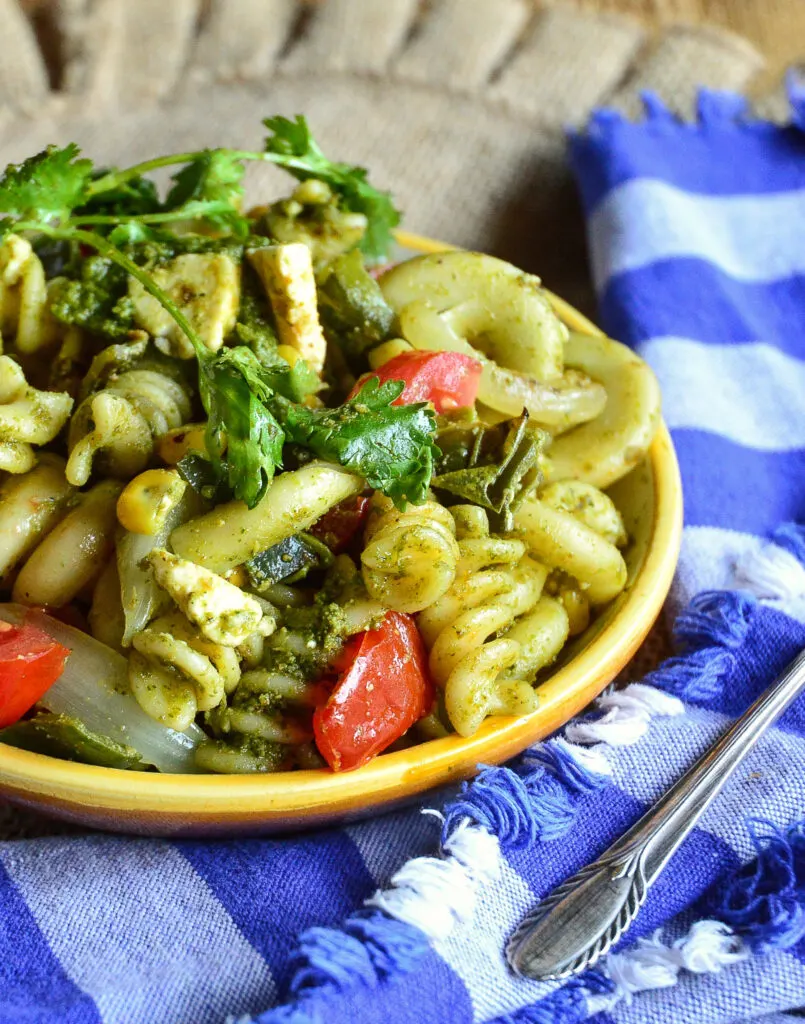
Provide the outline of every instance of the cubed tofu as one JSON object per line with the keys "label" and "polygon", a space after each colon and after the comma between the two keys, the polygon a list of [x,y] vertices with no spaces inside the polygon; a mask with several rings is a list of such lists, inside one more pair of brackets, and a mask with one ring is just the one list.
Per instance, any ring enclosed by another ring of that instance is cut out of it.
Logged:
{"label": "cubed tofu", "polygon": [[[226,253],[182,254],[151,273],[154,281],[176,304],[185,315],[208,349],[214,352],[220,349],[227,334],[234,328],[240,303],[240,266]],[[129,277],[129,296],[133,300],[136,323],[154,337],[158,347],[170,354],[184,359],[194,356],[192,345],[162,304],[147,292],[139,281]]]}
{"label": "cubed tofu", "polygon": [[261,605],[252,597],[214,573],[188,560],[179,557],[163,549],[153,549],[149,558],[157,584],[165,590],[204,637],[214,643],[229,647],[235,647],[243,643],[254,633],[269,635],[276,626],[272,618],[264,616]]}
{"label": "cubed tofu", "polygon": [[268,296],[276,319],[280,342],[296,350],[318,374],[323,370],[326,351],[326,343],[318,317],[317,294],[310,249],[303,243],[291,243],[257,249],[248,253],[248,258],[258,273]]}

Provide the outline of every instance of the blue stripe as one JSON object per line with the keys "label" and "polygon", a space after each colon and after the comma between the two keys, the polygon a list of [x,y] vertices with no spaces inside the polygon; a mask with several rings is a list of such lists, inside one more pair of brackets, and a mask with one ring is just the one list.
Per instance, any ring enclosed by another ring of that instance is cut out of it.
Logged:
{"label": "blue stripe", "polygon": [[661,261],[620,275],[609,284],[601,297],[600,318],[603,327],[613,337],[633,347],[655,336],[674,335],[704,342],[766,342],[793,356],[805,359],[805,274],[763,284],[738,282],[705,261],[688,258]]}
{"label": "blue stripe", "polygon": [[681,467],[686,525],[719,527],[762,536],[771,533],[782,521],[805,520],[805,449],[781,453],[761,452],[740,446],[716,435],[694,430],[679,429],[672,434]]}
{"label": "blue stripe", "polygon": [[100,1017],[94,1002],[69,979],[45,940],[32,915],[13,882],[0,863],[0,1024],[100,1024]]}
{"label": "blue stripe", "polygon": [[287,964],[289,952],[296,947],[299,933],[314,925],[337,926],[374,891],[375,885],[354,843],[344,831],[332,831],[293,840],[177,841],[175,845],[205,880],[249,941],[268,963],[281,992],[288,977]]}
{"label": "blue stripe", "polygon": [[314,1004],[320,1008],[320,1020],[328,1022],[351,1022],[355,1024],[473,1024],[474,1012],[467,990],[457,975],[435,952],[430,952],[414,972],[395,976],[378,988],[366,986],[354,987],[330,1000],[317,998]]}
{"label": "blue stripe", "polygon": [[[556,886],[602,853],[648,810],[648,804],[634,798],[614,784],[592,794],[582,802],[570,833],[574,841],[546,841],[540,845],[541,856],[535,857],[532,849],[508,852],[507,860],[532,888],[536,900],[546,895]],[[735,853],[724,841],[698,827],[692,832],[677,855],[676,870],[667,872],[659,878],[623,945],[630,945],[637,937],[650,933],[701,896],[725,869],[738,863]]]}
{"label": "blue stripe", "polygon": [[[805,624],[796,622],[781,612],[767,606],[759,606],[756,610],[748,633],[717,697],[702,701],[690,700],[689,703],[696,704],[732,717],[742,714],[769,684],[805,646]],[[783,728],[795,734],[801,739],[805,738],[805,698],[798,698],[776,723],[776,728]]]}
{"label": "blue stripe", "polygon": [[[570,157],[588,215],[611,189],[635,177],[656,177],[693,192],[717,195],[743,193],[761,194],[805,187],[805,134],[794,128],[780,129],[768,124],[744,124],[737,131],[733,120],[712,120],[707,125],[682,123],[657,117],[637,125],[623,118],[604,114],[595,118],[586,133],[573,135],[570,141]],[[717,146],[718,160],[712,157]]]}

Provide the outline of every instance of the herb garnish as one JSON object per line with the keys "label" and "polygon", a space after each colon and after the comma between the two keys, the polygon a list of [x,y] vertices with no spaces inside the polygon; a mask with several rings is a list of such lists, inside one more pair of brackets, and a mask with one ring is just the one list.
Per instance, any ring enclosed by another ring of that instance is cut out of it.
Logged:
{"label": "herb garnish", "polygon": [[[369,485],[383,490],[399,504],[423,500],[432,474],[434,419],[424,405],[392,406],[403,384],[368,382],[358,396],[337,409],[312,410],[299,403],[316,387],[316,377],[301,360],[292,369],[281,360],[263,362],[257,357],[272,348],[251,323],[241,322],[237,333],[244,344],[212,353],[171,298],[158,286],[137,254],[137,245],[166,245],[163,224],[201,219],[243,246],[251,225],[240,209],[245,162],[267,161],[285,168],[299,181],[316,178],[328,183],[344,210],[363,213],[369,225],[359,246],[370,260],[384,259],[399,215],[388,194],[372,187],[363,168],[328,160],[314,140],[303,116],[292,120],[279,116],[263,121],[270,133],[262,153],[218,148],[159,157],[126,169],[96,170],[73,143],[63,148],[53,147],[17,165],[10,165],[0,180],[0,240],[13,231],[97,252],[81,265],[82,280],[66,282],[54,305],[55,315],[114,337],[125,335],[131,325],[131,310],[121,288],[126,274],[137,280],[167,311],[191,343],[198,362],[200,396],[208,417],[206,444],[212,480],[252,507],[260,500],[281,460],[285,441],[302,444],[321,457],[337,461],[363,474]],[[145,174],[166,166],[179,166],[163,202]],[[194,476],[204,476],[203,467],[194,464]]]}

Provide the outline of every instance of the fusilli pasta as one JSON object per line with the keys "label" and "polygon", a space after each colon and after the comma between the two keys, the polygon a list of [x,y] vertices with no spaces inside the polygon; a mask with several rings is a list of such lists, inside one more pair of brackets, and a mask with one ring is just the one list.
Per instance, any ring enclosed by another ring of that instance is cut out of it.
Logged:
{"label": "fusilli pasta", "polygon": [[460,554],[455,581],[442,598],[419,614],[418,625],[430,654],[429,663],[433,680],[444,689],[445,707],[452,726],[462,735],[472,735],[489,713],[527,714],[535,709],[538,700],[531,684],[538,670],[553,660],[567,637],[567,616],[559,602],[541,595],[549,570],[529,556],[521,539],[490,536],[487,515],[478,507],[456,509]]}
{"label": "fusilli pasta", "polygon": [[6,355],[0,355],[0,468],[13,473],[23,473],[32,468],[36,460],[32,445],[44,445],[54,440],[66,423],[73,405],[73,399],[65,393],[38,390],[28,384],[22,369],[12,358]]}
{"label": "fusilli pasta", "polygon": [[42,264],[28,240],[10,233],[0,245],[0,341],[13,341],[18,352],[25,354],[33,353],[50,346],[57,341],[61,333],[59,325],[50,311],[48,286]]}
{"label": "fusilli pasta", "polygon": [[455,523],[448,510],[432,499],[420,505],[409,505],[404,512],[397,509],[389,499],[376,492],[365,533],[365,545],[361,557],[363,579],[370,595],[398,611],[413,613],[431,605],[442,596],[454,580],[460,551],[455,539]]}
{"label": "fusilli pasta", "polygon": [[143,710],[156,720],[179,731],[186,729],[198,712],[210,710],[222,702],[226,694],[234,689],[240,677],[239,655],[232,649],[205,639],[181,613],[177,611],[154,620],[132,639],[133,650],[129,658],[129,680],[132,692]]}
{"label": "fusilli pasta", "polygon": [[113,476],[126,480],[144,469],[152,455],[156,439],[170,429],[180,426],[189,419],[191,410],[189,388],[169,373],[151,369],[131,369],[109,380],[103,389],[85,398],[71,419],[68,435],[69,456],[66,474],[71,483],[82,487],[90,479],[96,459],[102,455],[103,470]]}

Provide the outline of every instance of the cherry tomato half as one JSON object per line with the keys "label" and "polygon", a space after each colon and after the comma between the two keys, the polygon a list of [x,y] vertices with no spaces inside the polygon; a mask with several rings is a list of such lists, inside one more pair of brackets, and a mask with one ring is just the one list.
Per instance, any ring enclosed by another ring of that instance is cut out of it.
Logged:
{"label": "cherry tomato half", "polygon": [[412,617],[391,610],[377,629],[365,632],[348,644],[337,666],[341,673],[326,703],[315,710],[313,719],[314,735],[319,751],[334,771],[347,771],[363,765],[397,739],[430,710],[435,692],[426,672],[426,658],[422,640]]}
{"label": "cherry tomato half", "polygon": [[13,625],[0,621],[0,727],[11,725],[33,706],[61,674],[70,651],[42,630],[26,622],[19,625]]}
{"label": "cherry tomato half", "polygon": [[410,351],[401,353],[358,381],[350,396],[354,397],[364,382],[372,377],[378,377],[381,383],[390,380],[404,381],[405,389],[394,404],[408,404],[422,401],[431,402],[438,413],[472,405],[476,400],[483,364],[466,354],[455,352]]}
{"label": "cherry tomato half", "polygon": [[335,554],[339,554],[346,550],[354,537],[363,527],[369,511],[370,499],[361,495],[346,499],[330,509],[310,527],[308,532],[322,542]]}

